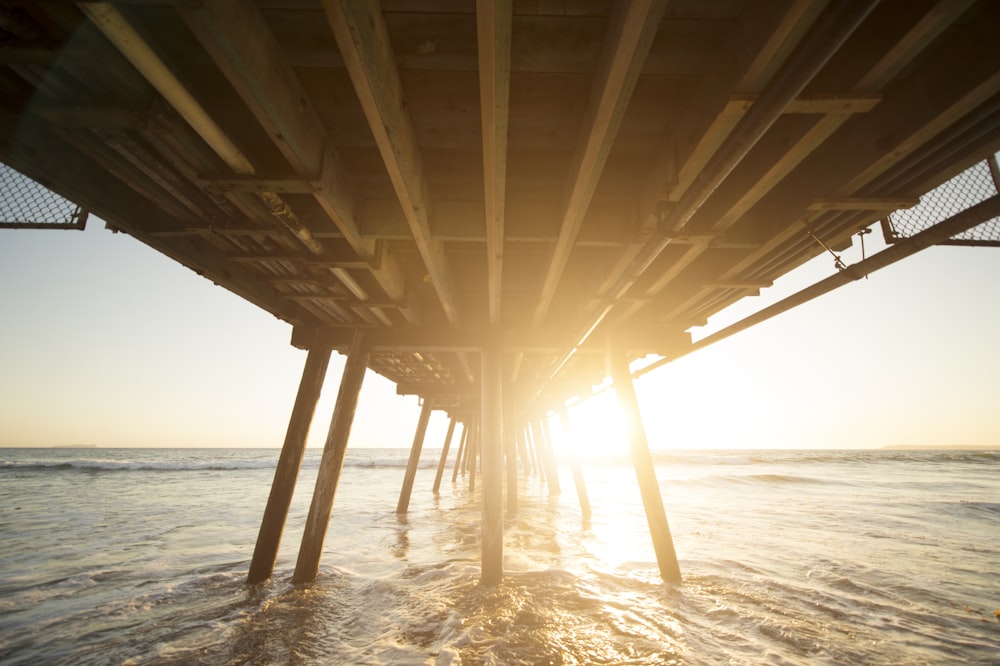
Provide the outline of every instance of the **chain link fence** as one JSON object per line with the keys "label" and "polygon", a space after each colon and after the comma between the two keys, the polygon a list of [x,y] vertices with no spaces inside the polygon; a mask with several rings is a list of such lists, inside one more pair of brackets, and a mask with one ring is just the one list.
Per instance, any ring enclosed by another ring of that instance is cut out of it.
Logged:
{"label": "chain link fence", "polygon": [[0,228],[69,229],[84,230],[87,213],[78,206],[7,165],[0,163]]}
{"label": "chain link fence", "polygon": [[[1000,175],[995,155],[987,160],[978,163],[921,197],[920,203],[912,208],[893,213],[882,223],[886,241],[890,243],[911,237],[924,230],[997,194]],[[949,245],[982,246],[1000,246],[1000,218],[995,218],[957,235],[941,244]]]}

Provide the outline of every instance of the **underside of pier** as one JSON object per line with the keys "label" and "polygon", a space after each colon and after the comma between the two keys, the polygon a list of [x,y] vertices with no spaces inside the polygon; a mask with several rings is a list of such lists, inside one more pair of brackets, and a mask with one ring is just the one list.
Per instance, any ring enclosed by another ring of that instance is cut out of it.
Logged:
{"label": "underside of pier", "polygon": [[[822,252],[837,252],[862,231],[917,203],[930,190],[992,156],[1000,147],[1000,4],[991,0],[578,0],[357,0],[233,0],[80,2],[0,0],[0,160],[94,215],[292,325],[292,344],[310,351],[250,580],[270,575],[290,492],[330,351],[349,355],[295,578],[309,581],[316,569],[364,371],[373,370],[424,401],[413,449],[418,457],[428,414],[437,409],[465,425],[460,443],[463,459],[480,460],[484,496],[483,581],[496,583],[502,572],[502,506],[505,454],[510,479],[546,446],[539,419],[613,374],[626,407],[634,406],[629,362],[652,354],[666,361],[693,350],[688,330]],[[661,572],[670,581],[680,576],[640,422],[630,438]],[[929,244],[949,242],[999,214],[995,186],[957,223],[947,210],[910,239],[890,235],[896,259]],[[413,477],[408,469],[399,510],[405,512]]]}

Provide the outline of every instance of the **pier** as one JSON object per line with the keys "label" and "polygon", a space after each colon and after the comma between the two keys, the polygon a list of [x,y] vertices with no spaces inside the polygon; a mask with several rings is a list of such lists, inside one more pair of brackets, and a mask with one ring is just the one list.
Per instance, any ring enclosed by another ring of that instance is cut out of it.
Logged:
{"label": "pier", "polygon": [[[25,195],[25,216],[3,221],[0,227],[76,230],[95,216],[291,325],[291,343],[308,354],[247,577],[252,584],[270,578],[330,354],[347,356],[293,577],[297,583],[315,580],[365,372],[373,370],[422,402],[396,510],[406,514],[431,412],[442,411],[450,421],[433,488],[463,479],[482,494],[482,583],[502,581],[504,516],[516,513],[518,476],[536,474],[553,495],[574,493],[584,517],[591,512],[584,469],[572,464],[573,491],[561,488],[547,423],[558,417],[569,434],[566,404],[606,389],[608,376],[629,419],[628,440],[660,575],[673,584],[682,576],[632,383],[643,374],[936,244],[999,245],[1000,119],[1000,4],[989,0],[631,0],[385,1],[233,0],[11,1],[0,13],[0,149],[11,199],[29,178],[65,200],[68,212],[59,219],[40,219]],[[688,330],[822,253],[838,268],[835,274],[695,344]],[[848,266],[838,254],[874,229],[889,247]]]}

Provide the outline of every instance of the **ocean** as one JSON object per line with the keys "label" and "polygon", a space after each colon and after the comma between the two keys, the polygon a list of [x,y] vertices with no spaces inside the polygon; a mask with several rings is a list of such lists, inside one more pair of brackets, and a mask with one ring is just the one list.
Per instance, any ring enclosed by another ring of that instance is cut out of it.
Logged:
{"label": "ocean", "polygon": [[272,580],[252,588],[244,584],[278,451],[237,449],[3,449],[0,459],[0,663],[19,664],[1000,664],[1000,454],[996,451],[675,451],[656,454],[657,472],[684,579],[679,587],[661,583],[633,472],[627,458],[584,461],[583,468],[594,516],[583,521],[568,466],[561,467],[563,494],[551,498],[540,478],[528,476],[519,482],[520,511],[505,521],[505,580],[492,589],[478,585],[480,506],[464,475],[453,485],[449,468],[438,497],[431,490],[439,450],[425,449],[407,516],[397,517],[395,508],[408,454],[404,449],[349,449],[315,585],[290,584],[320,452],[308,451]]}

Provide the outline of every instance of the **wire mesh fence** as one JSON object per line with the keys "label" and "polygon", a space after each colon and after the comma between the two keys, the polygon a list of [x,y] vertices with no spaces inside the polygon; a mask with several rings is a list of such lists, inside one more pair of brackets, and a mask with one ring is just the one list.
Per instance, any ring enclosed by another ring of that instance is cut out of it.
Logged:
{"label": "wire mesh fence", "polygon": [[72,202],[54,193],[47,188],[7,165],[0,163],[0,228],[84,229],[87,213]]}
{"label": "wire mesh fence", "polygon": [[[911,237],[928,228],[997,194],[998,190],[998,177],[995,156],[974,165],[921,197],[920,203],[912,208],[890,214],[884,227],[887,243]],[[1000,218],[994,218],[958,235],[941,244],[981,246],[1000,246]]]}

